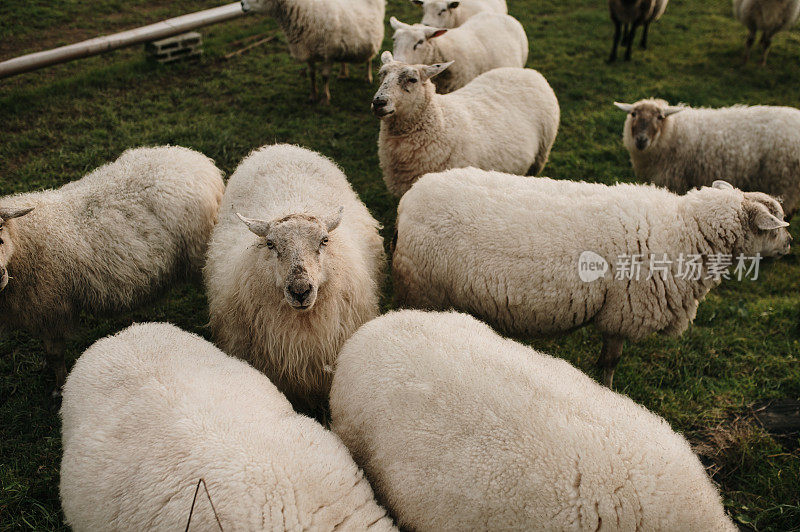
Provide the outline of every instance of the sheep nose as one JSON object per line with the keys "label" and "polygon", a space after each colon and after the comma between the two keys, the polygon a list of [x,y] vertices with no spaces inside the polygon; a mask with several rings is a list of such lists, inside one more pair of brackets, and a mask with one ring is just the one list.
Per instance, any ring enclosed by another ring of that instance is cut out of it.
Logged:
{"label": "sheep nose", "polygon": [[637,137],[635,142],[636,146],[639,150],[642,150],[647,147],[648,141],[649,140],[645,137]]}
{"label": "sheep nose", "polygon": [[388,104],[388,100],[389,99],[384,96],[377,96],[372,100],[372,105],[374,109],[379,109],[384,107]]}
{"label": "sheep nose", "polygon": [[302,304],[307,299],[311,292],[311,288],[310,284],[306,283],[297,283],[289,286],[288,291],[291,297],[297,302]]}

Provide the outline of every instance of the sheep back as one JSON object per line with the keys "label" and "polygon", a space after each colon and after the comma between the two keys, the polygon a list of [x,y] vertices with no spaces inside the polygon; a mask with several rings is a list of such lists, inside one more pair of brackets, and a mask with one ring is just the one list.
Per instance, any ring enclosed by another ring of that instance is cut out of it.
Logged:
{"label": "sheep back", "polygon": [[[139,324],[97,342],[80,357],[65,385],[61,412],[63,450],[60,491],[66,522],[75,530],[177,530],[185,528],[198,481],[203,478],[223,529],[257,530],[332,530],[338,526],[353,529],[391,530],[392,524],[374,500],[370,486],[338,438],[309,418],[295,414],[286,398],[262,375],[243,362],[227,356],[205,340],[166,324]],[[216,519],[202,487],[191,518],[192,530],[217,530]]]}
{"label": "sheep back", "polygon": [[626,397],[601,386],[566,362],[497,336],[489,327],[463,314],[404,311],[387,314],[365,325],[346,343],[339,358],[331,394],[333,427],[371,480],[376,493],[396,517],[400,527],[412,530],[595,530],[606,526],[622,530],[737,530],[725,514],[717,492],[685,439],[670,429],[668,423]]}

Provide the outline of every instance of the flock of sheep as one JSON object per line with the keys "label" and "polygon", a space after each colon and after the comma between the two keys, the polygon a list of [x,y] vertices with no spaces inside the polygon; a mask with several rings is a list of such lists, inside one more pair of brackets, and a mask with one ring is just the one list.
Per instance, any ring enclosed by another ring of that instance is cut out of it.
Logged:
{"label": "flock of sheep", "polygon": [[[735,530],[699,460],[664,420],[609,388],[624,343],[658,332],[679,335],[693,320],[699,303],[721,277],[681,278],[673,265],[646,279],[616,279],[613,270],[588,283],[579,276],[578,257],[588,250],[608,263],[625,254],[710,256],[781,256],[789,252],[788,222],[800,202],[800,111],[782,106],[696,109],[651,99],[617,106],[627,113],[623,138],[638,177],[656,184],[603,185],[523,176],[542,172],[557,133],[561,113],[555,94],[541,73],[526,68],[527,37],[502,0],[412,1],[424,8],[423,24],[407,25],[393,18],[394,51],[381,54],[381,83],[371,107],[381,121],[378,148],[385,184],[400,199],[391,265],[396,298],[403,310],[378,316],[386,259],[379,226],[337,165],[317,153],[292,145],[267,145],[248,154],[225,184],[213,160],[182,147],[137,148],[61,189],[0,197],[0,307],[7,327],[22,328],[41,338],[59,390],[63,383],[61,495],[66,521],[76,530],[178,528],[187,523],[206,529],[414,529],[582,529]],[[314,99],[316,63],[321,63],[325,99],[333,62],[367,62],[377,53],[383,36],[384,0],[244,0],[244,9],[264,9],[275,15],[287,35],[292,55],[309,64]],[[114,312],[142,303],[180,274],[203,271],[215,344],[166,324],[139,324],[95,343],[79,358],[67,379],[62,347],[81,311]],[[591,322],[603,333],[603,387],[564,361],[503,338],[471,314],[507,334],[559,334]],[[612,16],[629,49],[635,30],[662,15],[667,1],[611,0]],[[297,412],[329,411],[331,430]],[[616,10],[633,6],[648,17],[625,19]],[[777,2],[735,2],[737,13]]]}

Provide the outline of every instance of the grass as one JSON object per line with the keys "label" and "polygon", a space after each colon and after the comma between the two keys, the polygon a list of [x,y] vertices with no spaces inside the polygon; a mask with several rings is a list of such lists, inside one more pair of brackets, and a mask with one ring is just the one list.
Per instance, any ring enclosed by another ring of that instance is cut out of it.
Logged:
{"label": "grass", "polygon": [[[300,77],[301,66],[288,57],[283,37],[228,61],[223,58],[233,41],[276,30],[273,20],[251,16],[202,30],[206,49],[201,61],[165,66],[147,62],[140,48],[119,51],[0,81],[0,194],[56,187],[77,178],[132,146],[169,143],[191,147],[211,156],[228,175],[252,148],[271,142],[293,142],[314,149],[338,161],[371,211],[383,224],[388,246],[397,205],[382,183],[376,152],[378,123],[368,110],[375,87],[363,81],[363,65],[350,70],[352,78],[333,82],[333,106],[320,107],[307,104],[307,81]],[[758,282],[726,282],[703,302],[694,325],[679,339],[655,337],[627,347],[615,379],[616,388],[664,417],[691,440],[720,485],[726,507],[736,521],[758,530],[800,530],[800,457],[797,440],[774,439],[748,415],[754,406],[771,400],[800,398],[800,264],[797,250],[783,260],[764,265]],[[740,65],[745,29],[732,19],[728,0],[672,0],[664,18],[652,28],[649,52],[635,50],[633,62],[605,65],[612,30],[604,2],[597,0],[509,0],[509,11],[523,23],[531,44],[529,63],[549,79],[562,105],[562,125],[545,175],[607,182],[635,180],[620,139],[623,116],[610,102],[631,101],[652,95],[696,105],[720,106],[738,103],[800,106],[800,32],[794,30],[777,36],[767,68]],[[36,340],[20,332],[0,337],[0,529],[63,529],[58,498],[59,428],[57,409],[47,393],[51,383]],[[77,0],[0,1],[0,59],[160,20],[219,4],[213,1]],[[169,321],[208,338],[206,301],[199,281],[179,283],[146,307],[118,316],[81,316],[79,340],[68,346],[68,364],[97,339],[136,321]],[[601,340],[591,326],[559,339],[531,339],[533,346],[563,357],[591,375]],[[387,13],[409,22],[420,15],[406,0],[389,0]],[[392,305],[387,283],[384,306]]]}

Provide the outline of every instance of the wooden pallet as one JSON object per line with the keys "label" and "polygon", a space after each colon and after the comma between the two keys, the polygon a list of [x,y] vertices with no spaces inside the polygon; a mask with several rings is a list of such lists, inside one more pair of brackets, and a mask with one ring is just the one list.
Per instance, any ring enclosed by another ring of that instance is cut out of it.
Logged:
{"label": "wooden pallet", "polygon": [[145,48],[148,57],[160,63],[168,63],[192,57],[196,57],[202,54],[202,37],[200,33],[195,32],[186,33],[152,42],[146,43]]}

